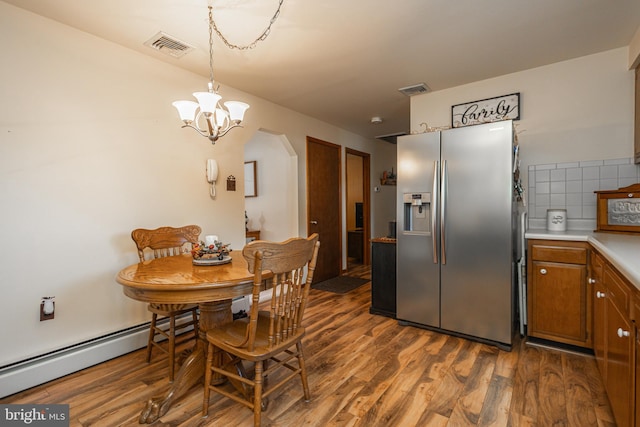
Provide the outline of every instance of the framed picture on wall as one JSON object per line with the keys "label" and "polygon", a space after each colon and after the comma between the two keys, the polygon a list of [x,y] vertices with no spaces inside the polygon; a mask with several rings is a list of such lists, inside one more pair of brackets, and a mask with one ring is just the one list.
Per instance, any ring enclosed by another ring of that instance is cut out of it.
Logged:
{"label": "framed picture on wall", "polygon": [[249,161],[244,163],[244,176],[245,188],[244,193],[245,197],[255,197],[258,195],[257,190],[257,161]]}

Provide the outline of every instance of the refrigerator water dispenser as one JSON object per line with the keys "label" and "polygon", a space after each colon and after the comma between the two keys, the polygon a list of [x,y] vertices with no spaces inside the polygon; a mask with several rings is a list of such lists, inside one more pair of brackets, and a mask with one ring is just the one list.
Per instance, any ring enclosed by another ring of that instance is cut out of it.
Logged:
{"label": "refrigerator water dispenser", "polygon": [[403,232],[414,232],[428,234],[431,232],[430,226],[431,222],[431,193],[403,193],[404,213],[404,224]]}

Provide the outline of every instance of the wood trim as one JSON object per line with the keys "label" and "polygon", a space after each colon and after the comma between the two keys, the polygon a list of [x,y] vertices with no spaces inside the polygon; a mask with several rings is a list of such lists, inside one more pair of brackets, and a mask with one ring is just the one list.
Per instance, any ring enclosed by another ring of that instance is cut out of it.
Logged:
{"label": "wood trim", "polygon": [[640,164],[640,65],[635,68],[635,120],[634,143],[634,160],[636,164]]}

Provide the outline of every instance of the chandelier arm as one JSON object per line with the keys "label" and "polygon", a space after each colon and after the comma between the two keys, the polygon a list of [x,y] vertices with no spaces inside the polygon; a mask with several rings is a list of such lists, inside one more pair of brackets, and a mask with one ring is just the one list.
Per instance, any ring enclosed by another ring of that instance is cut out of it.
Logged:
{"label": "chandelier arm", "polygon": [[239,127],[243,127],[239,124],[237,123],[233,123],[235,124],[231,125],[222,131],[218,133],[218,138],[222,137],[228,133],[228,132],[234,128]]}
{"label": "chandelier arm", "polygon": [[199,133],[200,135],[205,137],[209,137],[209,135],[208,133],[203,131],[196,126],[195,126],[192,124],[185,124],[180,128],[187,128],[187,127],[192,129]]}
{"label": "chandelier arm", "polygon": [[180,127],[183,128],[191,128],[202,136],[206,137],[214,143],[220,138],[224,136],[231,130],[237,127],[241,127],[242,128],[241,124],[237,123],[233,123],[223,130],[218,129],[217,131],[209,132],[204,131],[195,125],[191,124],[185,124]]}

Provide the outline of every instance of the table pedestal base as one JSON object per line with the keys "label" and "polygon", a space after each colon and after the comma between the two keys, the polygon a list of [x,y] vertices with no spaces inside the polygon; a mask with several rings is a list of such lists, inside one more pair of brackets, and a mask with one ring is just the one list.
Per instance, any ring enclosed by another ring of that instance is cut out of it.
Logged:
{"label": "table pedestal base", "polygon": [[232,321],[231,300],[200,303],[199,337],[192,352],[187,358],[180,368],[171,387],[165,395],[151,398],[147,402],[139,417],[139,424],[153,423],[165,414],[174,402],[181,397],[197,383],[201,383],[204,377],[207,347],[206,336],[207,331],[221,325]]}

